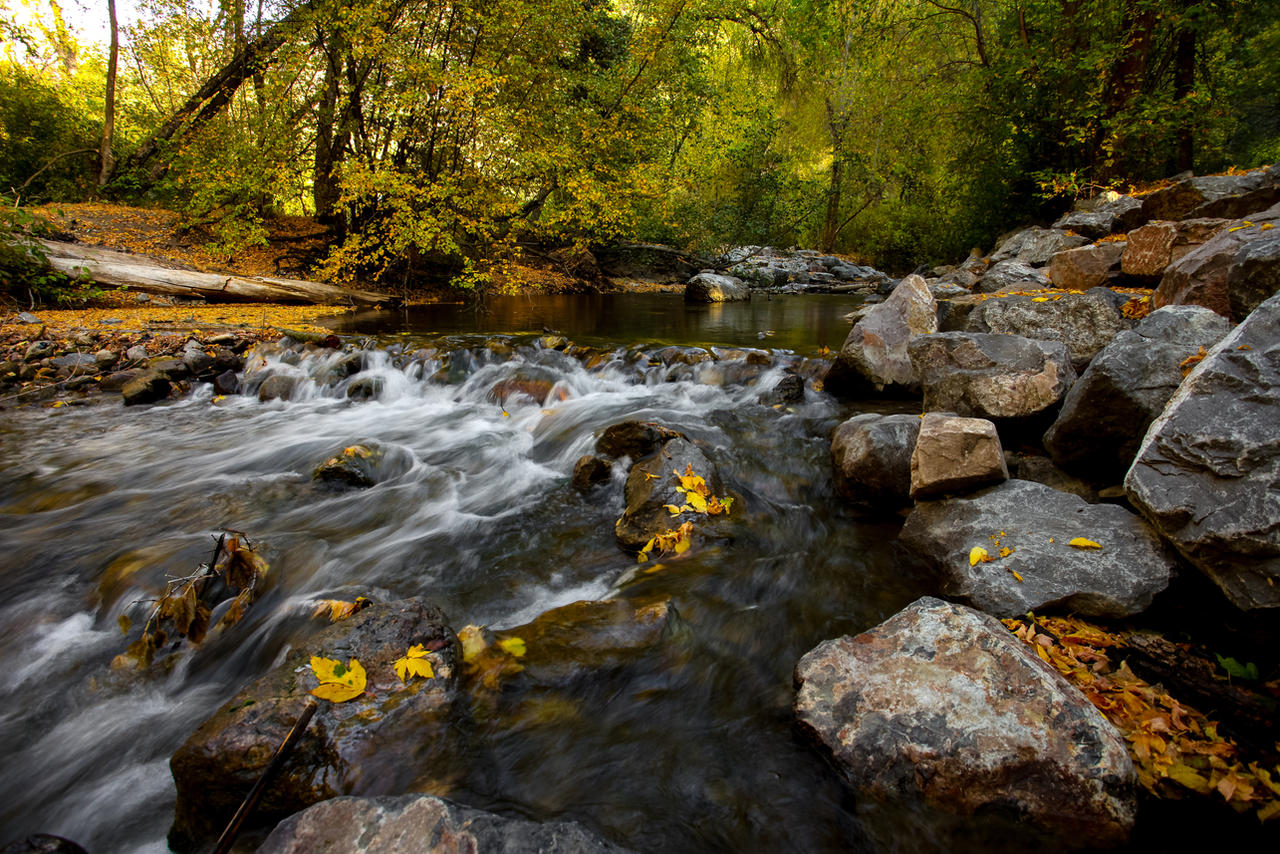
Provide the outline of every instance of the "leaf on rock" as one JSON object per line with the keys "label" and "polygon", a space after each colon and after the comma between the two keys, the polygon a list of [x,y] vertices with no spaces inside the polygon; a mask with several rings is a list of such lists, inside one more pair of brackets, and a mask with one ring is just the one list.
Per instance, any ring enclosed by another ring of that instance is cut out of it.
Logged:
{"label": "leaf on rock", "polygon": [[971,567],[980,562],[990,562],[992,559],[984,547],[976,546],[969,551],[969,564]]}
{"label": "leaf on rock", "polygon": [[367,684],[367,677],[364,669],[357,659],[351,658],[345,666],[339,660],[312,656],[310,660],[311,669],[320,684],[310,692],[314,696],[334,702],[344,702],[354,698],[363,693]]}
{"label": "leaf on rock", "polygon": [[430,662],[426,657],[428,653],[421,643],[410,647],[405,656],[395,661],[393,666],[397,675],[403,683],[407,683],[410,676],[416,676],[429,679],[434,677],[434,671]]}
{"label": "leaf on rock", "polygon": [[523,657],[527,651],[527,647],[525,642],[522,638],[516,637],[511,637],[498,640],[498,646],[510,655],[517,657]]}
{"label": "leaf on rock", "polygon": [[1077,549],[1094,550],[1098,550],[1102,548],[1101,544],[1083,537],[1077,537],[1070,540],[1068,545]]}

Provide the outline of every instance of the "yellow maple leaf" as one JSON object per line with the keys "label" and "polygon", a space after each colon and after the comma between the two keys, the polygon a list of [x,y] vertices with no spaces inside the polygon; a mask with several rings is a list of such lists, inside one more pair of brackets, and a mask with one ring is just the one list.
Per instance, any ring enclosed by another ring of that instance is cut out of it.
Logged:
{"label": "yellow maple leaf", "polygon": [[499,647],[509,654],[515,657],[522,657],[527,653],[527,648],[524,640],[518,637],[503,638],[498,643]]}
{"label": "yellow maple leaf", "polygon": [[1102,548],[1101,544],[1083,537],[1077,537],[1070,540],[1068,545],[1078,549],[1091,549],[1096,550]]}
{"label": "yellow maple leaf", "polygon": [[693,491],[689,491],[686,495],[687,503],[696,511],[702,513],[707,513],[707,502],[703,495]]}
{"label": "yellow maple leaf", "polygon": [[430,679],[434,677],[434,672],[430,662],[426,657],[428,653],[422,644],[417,644],[410,647],[405,656],[395,661],[393,666],[396,673],[403,683],[407,683],[410,676],[417,676]]}
{"label": "yellow maple leaf", "polygon": [[309,693],[317,697],[335,702],[343,702],[354,698],[363,693],[367,684],[367,676],[363,667],[356,658],[351,658],[345,666],[339,660],[312,656],[310,660],[311,669],[320,684]]}

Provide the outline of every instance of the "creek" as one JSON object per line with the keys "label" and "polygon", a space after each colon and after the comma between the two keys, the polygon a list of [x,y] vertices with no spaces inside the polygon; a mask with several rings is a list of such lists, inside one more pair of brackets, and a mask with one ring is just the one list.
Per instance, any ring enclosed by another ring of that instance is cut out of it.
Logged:
{"label": "creek", "polygon": [[[116,401],[94,406],[0,412],[0,842],[39,831],[70,837],[92,851],[162,851],[174,805],[168,757],[218,705],[319,628],[310,615],[316,599],[421,597],[441,607],[453,625],[517,626],[552,608],[582,599],[668,597],[680,620],[679,655],[639,650],[626,668],[600,676],[566,714],[552,710],[457,751],[461,758],[449,781],[418,784],[477,807],[540,819],[576,819],[636,851],[845,851],[935,847],[927,829],[853,800],[834,772],[791,727],[792,671],[796,659],[823,639],[868,629],[931,589],[927,576],[893,544],[899,522],[853,516],[833,494],[828,434],[851,410],[810,389],[804,402],[775,409],[758,401],[789,369],[817,374],[819,346],[838,347],[857,298],[781,297],[735,306],[685,307],[678,296],[517,299],[479,314],[459,307],[342,319],[338,330],[367,335],[353,375],[336,370],[344,353],[260,351],[249,358],[248,394],[214,401],[207,386],[167,404],[123,410]],[[568,485],[574,464],[606,426],[628,419],[655,420],[699,442],[734,496],[732,536],[696,548],[649,574],[615,544],[613,526],[622,509],[621,473],[584,496]],[[142,600],[210,558],[214,536],[222,527],[246,532],[270,564],[268,589],[238,625],[146,674],[110,669],[127,642],[116,625],[119,614],[146,614]],[[361,440],[381,443],[402,463],[395,475],[367,490],[335,491],[312,481],[311,472],[328,455]],[[489,394],[496,383],[535,374],[555,382],[545,402],[516,395],[500,407]],[[252,388],[270,371],[300,378],[292,400],[260,403]],[[369,793],[403,777],[395,755],[377,756],[366,771]],[[551,326],[583,347],[572,355],[544,346],[535,332]],[[710,346],[716,357],[699,361],[671,344]],[[352,385],[375,391],[367,400],[347,396]],[[748,359],[743,344],[770,348]]]}

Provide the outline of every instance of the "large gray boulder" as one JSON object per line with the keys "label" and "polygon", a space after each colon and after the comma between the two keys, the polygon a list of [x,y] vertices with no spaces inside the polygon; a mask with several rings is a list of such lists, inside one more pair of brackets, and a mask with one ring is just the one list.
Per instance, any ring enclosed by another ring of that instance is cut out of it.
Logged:
{"label": "large gray boulder", "polygon": [[1096,288],[1082,294],[1068,293],[1037,297],[1018,295],[986,300],[972,309],[968,316],[966,331],[1017,335],[1038,340],[1059,341],[1067,347],[1074,368],[1079,372],[1122,330],[1128,328],[1129,322],[1122,314],[1111,292],[1104,288]]}
{"label": "large gray boulder", "polygon": [[[366,693],[341,703],[322,701],[304,735],[264,793],[256,814],[261,820],[278,819],[323,800],[355,791],[370,782],[362,776],[367,758],[380,751],[394,752],[397,746],[419,745],[435,737],[446,744],[450,713],[455,703],[461,654],[458,641],[438,610],[416,599],[374,605],[321,630],[294,648],[280,665],[248,685],[224,704],[173,754],[170,764],[177,790],[174,824],[168,837],[175,851],[194,850],[218,835],[263,771],[312,698],[309,693],[318,683],[309,665],[311,654],[341,661],[357,658],[367,673]],[[436,676],[401,684],[392,666],[413,644],[424,644]],[[433,762],[447,754],[442,750],[429,754]]]}
{"label": "large gray boulder", "polygon": [[1229,221],[1220,219],[1193,219],[1173,222],[1162,221],[1149,223],[1128,233],[1121,260],[1121,270],[1125,275],[1158,281],[1170,264],[1213,237]]}
{"label": "large gray boulder", "polygon": [[913,365],[920,375],[925,410],[954,412],[959,415],[995,419],[1015,419],[1039,416],[1058,404],[1076,378],[1066,346],[1059,342],[1041,341],[1013,335],[949,332],[917,337],[910,342],[908,349]]}
{"label": "large gray boulder", "polygon": [[717,470],[698,447],[683,437],[665,442],[662,451],[632,465],[624,486],[625,510],[614,526],[617,543],[624,549],[639,551],[652,537],[678,527],[684,521],[692,519],[702,528],[711,517],[688,511],[682,517],[673,517],[665,505],[682,506],[687,503],[687,498],[676,489],[682,484],[676,473],[683,476],[689,467],[696,476],[702,477],[714,496],[723,498],[725,494]]}
{"label": "large gray boulder", "polygon": [[965,418],[938,413],[928,413],[920,421],[919,434],[910,461],[910,496],[917,501],[950,493],[963,492],[1007,480],[1008,472],[1000,440],[994,424],[986,419]]}
{"label": "large gray boulder", "polygon": [[1046,229],[1035,225],[1018,231],[1004,240],[990,256],[993,264],[1009,259],[1015,259],[1034,266],[1042,266],[1048,263],[1058,252],[1086,244],[1090,241],[1083,236],[1056,229]]}
{"label": "large gray boulder", "polygon": [[501,816],[422,793],[373,798],[339,797],[315,805],[282,821],[258,849],[258,854],[400,854],[455,854],[459,852],[501,852],[505,854],[621,854],[626,851],[594,834],[576,822],[539,822]]}
{"label": "large gray boulder", "polygon": [[1074,232],[1095,240],[1116,232],[1128,231],[1141,223],[1142,202],[1132,197],[1108,191],[1092,199],[1082,201],[1053,224],[1053,228]]}
{"label": "large gray boulder", "polygon": [[995,293],[1003,290],[1018,289],[1029,290],[1042,289],[1050,287],[1049,279],[1043,270],[1017,259],[1007,259],[995,263],[976,280],[973,290],[980,293]]}
{"label": "large gray boulder", "polygon": [[1239,218],[1267,208],[1280,201],[1280,168],[1273,167],[1240,175],[1205,176],[1188,178],[1148,195],[1143,201],[1143,215],[1148,220],[1176,220],[1196,217]]}
{"label": "large gray boulder", "polygon": [[[904,545],[930,562],[944,581],[944,593],[997,616],[1008,617],[1048,607],[1099,617],[1116,618],[1141,613],[1168,584],[1176,562],[1152,528],[1142,518],[1115,504],[1087,504],[1083,499],[1030,481],[1013,480],[970,495],[916,504],[899,535]],[[1101,548],[1076,548],[1069,543],[1079,537],[1099,544]],[[971,552],[976,547],[984,548],[991,560],[973,562]]]}
{"label": "large gray boulder", "polygon": [[842,370],[849,375],[844,384],[849,387],[873,388],[878,392],[886,389],[913,390],[918,387],[918,379],[907,350],[909,341],[915,336],[933,333],[938,330],[937,303],[922,276],[912,275],[904,279],[884,302],[873,307],[856,323],[844,342],[833,370],[838,375]]}
{"label": "large gray boulder", "polygon": [[750,290],[743,284],[742,280],[735,277],[706,272],[702,272],[690,279],[686,285],[684,296],[685,302],[704,303],[713,303],[750,300]]}
{"label": "large gray boulder", "polygon": [[1180,385],[1163,412],[1149,428],[1124,484],[1130,501],[1198,568],[1214,581],[1234,603],[1243,609],[1280,607],[1280,439],[1280,298],[1279,294],[1263,303],[1213,349]]}
{"label": "large gray boulder", "polygon": [[1153,306],[1192,304],[1205,306],[1238,322],[1263,300],[1271,296],[1280,274],[1280,244],[1275,233],[1280,223],[1280,203],[1245,220],[1235,221],[1206,242],[1169,265],[1152,298]]}
{"label": "large gray boulder", "polygon": [[1097,356],[1067,394],[1059,416],[1044,436],[1044,445],[1058,467],[1098,482],[1119,483],[1133,461],[1143,436],[1183,380],[1181,363],[1203,348],[1211,348],[1232,328],[1225,318],[1199,305],[1161,308],[1145,318],[1132,330],[1123,331]]}
{"label": "large gray boulder", "polygon": [[823,642],[799,660],[794,674],[798,689],[794,707],[800,728],[832,755],[841,772],[861,795],[885,802],[918,801],[959,816],[1003,815],[1074,845],[1086,840],[1090,848],[1123,844],[1135,819],[1134,770],[1121,735],[1079,691],[992,617],[926,596],[872,630]]}
{"label": "large gray boulder", "polygon": [[836,490],[845,499],[870,509],[895,510],[910,503],[911,461],[922,419],[914,415],[885,415],[866,413],[848,419],[837,427],[832,437],[831,452]]}

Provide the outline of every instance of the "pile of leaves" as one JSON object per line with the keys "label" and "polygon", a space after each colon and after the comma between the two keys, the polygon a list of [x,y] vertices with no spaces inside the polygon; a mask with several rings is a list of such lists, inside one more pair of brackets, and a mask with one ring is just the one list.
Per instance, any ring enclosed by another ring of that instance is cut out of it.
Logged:
{"label": "pile of leaves", "polygon": [[1135,674],[1119,653],[1127,644],[1126,634],[1110,632],[1074,617],[1039,617],[1030,613],[1023,618],[1003,620],[1011,631],[1084,693],[1124,736],[1136,769],[1139,785],[1159,798],[1181,798],[1192,794],[1219,797],[1238,812],[1255,811],[1260,822],[1280,817],[1280,766],[1266,768],[1219,731],[1219,724],[1193,708],[1180,702],[1159,684],[1152,685]]}
{"label": "pile of leaves", "polygon": [[[729,496],[721,498],[715,496],[703,477],[697,475],[690,463],[683,474],[672,468],[672,473],[680,483],[674,489],[685,498],[681,505],[669,504],[663,506],[674,518],[687,513],[695,513],[708,516],[729,515],[734,499]],[[678,527],[656,535],[648,540],[638,554],[638,562],[644,563],[653,555],[683,554],[690,548],[693,530],[693,521],[686,520]]]}
{"label": "pile of leaves", "polygon": [[[189,576],[169,580],[159,597],[148,602],[152,605],[140,636],[112,661],[113,670],[136,665],[140,670],[149,667],[158,651],[172,642],[184,639],[195,646],[202,643],[210,629],[213,607],[230,600],[215,629],[224,630],[238,623],[259,594],[261,583],[268,570],[268,564],[258,555],[249,539],[242,532],[228,532],[219,535],[212,559]],[[118,620],[122,633],[128,636],[133,624],[127,614],[121,614]]]}

